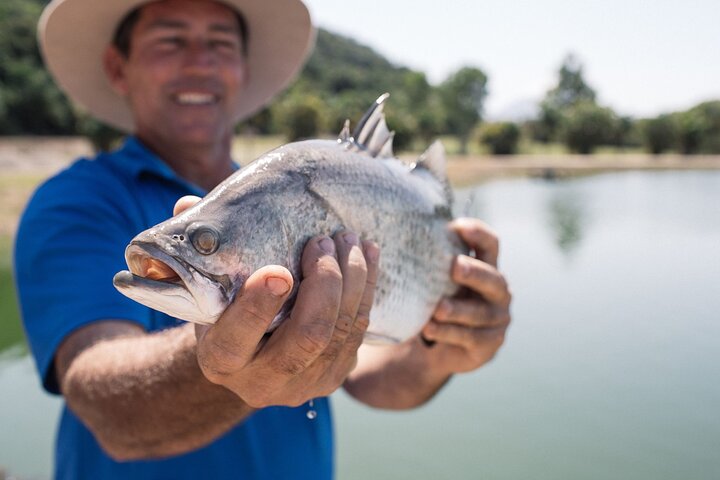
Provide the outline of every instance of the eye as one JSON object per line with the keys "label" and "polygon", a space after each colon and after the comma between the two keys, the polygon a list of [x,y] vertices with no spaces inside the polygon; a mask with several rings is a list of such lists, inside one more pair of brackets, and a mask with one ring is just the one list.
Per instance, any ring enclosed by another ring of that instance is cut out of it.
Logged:
{"label": "eye", "polygon": [[194,247],[200,254],[209,255],[213,253],[218,249],[219,243],[219,235],[215,230],[209,227],[200,227],[191,234],[191,240]]}

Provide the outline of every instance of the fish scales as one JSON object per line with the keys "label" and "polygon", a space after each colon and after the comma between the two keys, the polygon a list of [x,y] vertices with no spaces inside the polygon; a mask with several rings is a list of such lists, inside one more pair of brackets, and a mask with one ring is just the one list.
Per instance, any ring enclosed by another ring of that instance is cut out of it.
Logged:
{"label": "fish scales", "polygon": [[[429,319],[439,299],[454,292],[457,288],[449,278],[453,257],[465,249],[449,227],[451,200],[443,170],[438,176],[438,164],[444,161],[439,146],[433,146],[415,166],[377,153],[392,151],[373,132],[382,127],[392,139],[385,126],[381,100],[371,110],[380,118],[365,137],[379,145],[378,152],[372,152],[351,137],[337,141],[311,140],[285,145],[263,156],[225,181],[194,207],[140,234],[131,242],[126,252],[130,272],[120,272],[115,278],[115,285],[124,294],[147,305],[186,320],[206,324],[214,323],[249,275],[263,265],[276,264],[287,266],[295,280],[293,298],[301,278],[300,259],[306,241],[317,235],[331,235],[342,229],[352,230],[362,238],[375,241],[381,249],[380,269],[366,342],[375,343],[396,343],[415,335]],[[146,278],[142,258],[162,262],[178,273],[172,286],[161,279]],[[197,238],[202,236],[217,243],[212,253],[198,252]],[[269,329],[275,328],[286,316],[292,305],[290,300]],[[355,137],[363,137],[362,125]]]}

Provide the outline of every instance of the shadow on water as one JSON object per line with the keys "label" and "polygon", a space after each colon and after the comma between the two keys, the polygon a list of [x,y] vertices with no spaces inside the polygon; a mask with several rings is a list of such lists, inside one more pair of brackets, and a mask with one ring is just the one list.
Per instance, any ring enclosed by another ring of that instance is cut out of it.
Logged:
{"label": "shadow on water", "polygon": [[547,204],[548,220],[548,225],[553,234],[555,243],[561,252],[568,257],[572,257],[572,255],[580,245],[583,238],[583,232],[587,219],[587,213],[584,207],[584,199],[580,193],[572,190],[565,189],[554,192],[549,196]]}

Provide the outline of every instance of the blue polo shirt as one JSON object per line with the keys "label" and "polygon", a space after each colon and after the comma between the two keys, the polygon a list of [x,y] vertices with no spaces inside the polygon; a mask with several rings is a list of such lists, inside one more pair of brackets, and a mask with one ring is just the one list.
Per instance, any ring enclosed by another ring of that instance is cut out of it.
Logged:
{"label": "blue polo shirt", "polygon": [[[180,178],[163,162],[132,136],[118,151],[79,161],[46,182],[35,193],[22,217],[16,240],[15,253],[16,280],[25,330],[44,388],[52,393],[60,392],[54,374],[53,359],[58,347],[66,336],[83,325],[106,319],[122,319],[138,323],[148,332],[180,326],[180,321],[145,307],[119,294],[112,285],[113,274],[125,268],[124,248],[137,233],[170,217],[175,201],[181,196],[191,194],[203,196],[205,192]],[[316,419],[307,419],[307,405],[297,408],[275,407],[260,410],[208,446],[187,454],[149,461],[116,462],[106,455],[89,431],[70,410],[64,407],[56,441],[56,479],[79,479],[330,479],[333,473],[333,438],[331,414],[328,399],[315,400]]]}

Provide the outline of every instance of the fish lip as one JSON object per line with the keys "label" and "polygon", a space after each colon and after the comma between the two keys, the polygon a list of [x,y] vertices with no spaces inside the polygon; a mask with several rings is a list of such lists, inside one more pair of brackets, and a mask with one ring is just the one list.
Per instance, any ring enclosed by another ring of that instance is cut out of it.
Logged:
{"label": "fish lip", "polygon": [[[165,286],[170,283],[181,286],[186,290],[197,300],[194,290],[191,286],[193,285],[193,276],[195,272],[203,277],[221,291],[223,297],[228,298],[231,285],[229,278],[225,275],[220,276],[211,274],[185,261],[181,258],[170,254],[155,244],[141,241],[133,240],[127,248],[125,254],[127,263],[131,273],[136,277],[141,278],[146,285],[151,285],[156,284]],[[135,266],[135,257],[150,258],[158,260],[164,263],[174,271],[180,279],[180,283],[157,280],[150,279],[139,274]]]}

